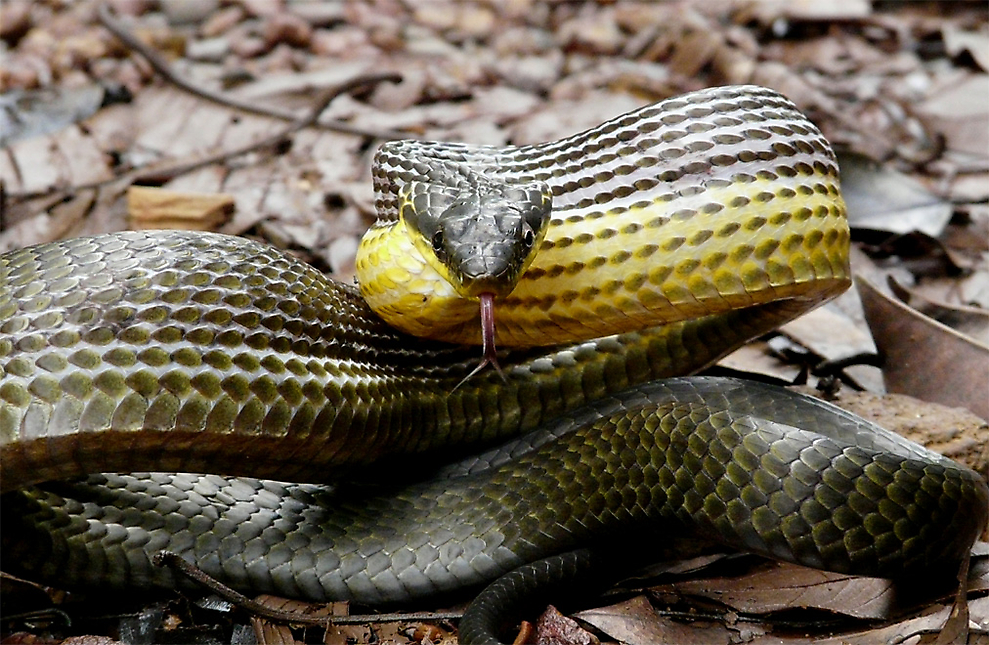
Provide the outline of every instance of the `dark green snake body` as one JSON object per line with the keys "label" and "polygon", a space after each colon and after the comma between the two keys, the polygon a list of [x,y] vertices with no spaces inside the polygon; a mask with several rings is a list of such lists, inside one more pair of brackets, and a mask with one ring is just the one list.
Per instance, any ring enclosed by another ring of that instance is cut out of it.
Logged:
{"label": "dark green snake body", "polygon": [[[507,386],[488,373],[452,393],[450,389],[474,363],[475,352],[408,340],[373,320],[353,292],[282,253],[238,238],[175,232],[118,234],[30,248],[2,256],[3,378],[0,388],[3,489],[87,472],[142,469],[271,474],[288,468],[290,478],[316,480],[398,453],[407,478],[427,468],[431,458],[407,456],[511,435],[560,417],[524,441],[480,459],[493,467],[474,476],[452,471],[443,479],[362,497],[357,490],[204,475],[94,476],[82,484],[60,483],[6,494],[1,505],[5,568],[65,585],[172,586],[173,573],[150,565],[152,553],[173,550],[234,587],[317,599],[350,598],[370,603],[405,600],[488,581],[529,561],[635,530],[672,526],[738,548],[822,568],[872,575],[896,575],[934,568],[960,559],[986,521],[986,485],[971,471],[826,404],[774,388],[726,379],[675,379],[624,389],[671,373],[688,353],[698,368],[747,336],[790,315],[785,303],[592,342],[546,354],[506,354]],[[196,343],[224,351],[193,358]],[[294,304],[272,297],[293,291]],[[284,453],[272,450],[276,440],[286,441]]]}
{"label": "dark green snake body", "polygon": [[[394,331],[374,315],[354,288],[335,282],[287,254],[247,240],[211,234],[152,232],[114,234],[31,247],[0,255],[0,475],[4,569],[61,585],[174,586],[173,573],[151,565],[152,554],[170,550],[238,589],[317,599],[351,599],[366,603],[398,602],[483,584],[530,562],[585,547],[602,554],[629,533],[694,535],[765,556],[837,571],[897,578],[950,565],[962,558],[986,523],[989,492],[977,473],[824,403],[771,387],[727,379],[670,377],[699,370],[746,341],[798,315],[808,306],[795,297],[558,348],[508,351],[498,355],[508,383],[490,370],[456,387],[477,363],[477,350],[417,339]],[[489,595],[464,622],[466,643],[491,639]],[[514,437],[513,444],[442,470],[438,464]],[[224,475],[94,475],[81,482],[64,481],[96,473],[140,470]],[[322,484],[359,479],[376,485]]]}

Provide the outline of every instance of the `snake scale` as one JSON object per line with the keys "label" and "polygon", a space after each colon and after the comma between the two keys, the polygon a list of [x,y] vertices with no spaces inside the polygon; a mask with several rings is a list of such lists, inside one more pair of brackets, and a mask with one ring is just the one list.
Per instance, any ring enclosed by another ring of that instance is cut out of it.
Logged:
{"label": "snake scale", "polygon": [[[962,559],[986,522],[989,491],[973,471],[825,403],[765,385],[724,378],[684,377],[848,287],[847,230],[833,155],[820,133],[784,97],[760,87],[731,87],[701,91],[650,106],[573,137],[537,146],[497,149],[444,144],[385,144],[375,167],[378,209],[386,223],[369,232],[360,289],[334,281],[289,254],[246,239],[187,232],[128,232],[27,247],[0,256],[0,475],[4,569],[64,586],[171,587],[184,582],[149,561],[158,550],[172,551],[237,589],[315,599],[350,599],[369,604],[402,602],[497,581],[472,604],[461,625],[462,642],[494,642],[503,601],[517,602],[516,591],[581,570],[584,554],[623,553],[622,537],[679,532],[770,557],[837,571],[895,577],[934,570]],[[511,197],[513,189],[553,204],[546,231],[514,290],[493,301],[500,368],[474,374],[480,327],[477,303],[456,293],[406,230],[400,212],[445,163]],[[508,441],[475,458],[463,455]]]}

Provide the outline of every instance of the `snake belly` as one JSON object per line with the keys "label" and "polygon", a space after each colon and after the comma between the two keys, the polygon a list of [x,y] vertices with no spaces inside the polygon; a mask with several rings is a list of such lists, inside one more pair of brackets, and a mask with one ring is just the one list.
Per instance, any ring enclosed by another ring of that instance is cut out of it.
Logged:
{"label": "snake belly", "polygon": [[[762,555],[843,572],[897,577],[961,559],[986,522],[988,493],[976,473],[823,403],[757,384],[722,379],[669,377],[698,370],[749,339],[775,327],[820,301],[809,278],[802,297],[774,298],[772,283],[739,306],[674,316],[673,322],[559,347],[508,350],[500,358],[508,383],[487,372],[455,387],[476,363],[476,350],[408,336],[383,323],[354,288],[332,281],[290,255],[248,240],[212,234],[145,232],[113,234],[30,247],[0,255],[0,508],[5,569],[62,585],[171,586],[181,582],[149,562],[152,554],[167,548],[238,589],[316,599],[352,599],[367,603],[402,601],[481,584],[530,561],[588,543],[607,546],[611,535],[668,525]],[[461,471],[406,486],[448,458],[528,432],[525,438]],[[816,245],[825,235],[801,235],[788,263],[815,267]],[[373,488],[337,483],[350,477],[391,481]],[[135,470],[223,474],[187,474],[84,475]],[[832,294],[836,282],[829,276],[821,289]]]}

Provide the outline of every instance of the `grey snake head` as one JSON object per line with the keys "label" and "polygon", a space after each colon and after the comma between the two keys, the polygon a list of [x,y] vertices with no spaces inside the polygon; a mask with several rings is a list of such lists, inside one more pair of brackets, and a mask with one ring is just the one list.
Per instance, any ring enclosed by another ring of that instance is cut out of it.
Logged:
{"label": "grey snake head", "polygon": [[458,173],[450,183],[413,181],[405,186],[400,197],[400,218],[404,221],[420,250],[456,289],[465,298],[479,298],[483,293],[503,298],[509,294],[530,263],[548,228],[552,206],[552,196],[549,187],[541,182],[514,184],[492,181],[472,173],[465,177]]}

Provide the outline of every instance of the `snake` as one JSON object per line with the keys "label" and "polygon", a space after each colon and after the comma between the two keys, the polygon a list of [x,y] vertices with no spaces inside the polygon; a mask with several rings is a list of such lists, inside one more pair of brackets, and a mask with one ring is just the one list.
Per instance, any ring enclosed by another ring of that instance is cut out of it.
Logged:
{"label": "snake", "polygon": [[184,231],[122,232],[28,246],[0,255],[0,530],[5,570],[64,587],[173,588],[191,584],[171,569],[153,566],[154,554],[168,550],[239,591],[384,606],[481,589],[459,625],[462,643],[493,643],[514,611],[578,584],[579,576],[632,561],[630,535],[661,543],[675,535],[830,571],[900,578],[944,570],[963,559],[988,520],[989,490],[976,472],[829,404],[770,385],[726,377],[692,376],[736,348],[821,304],[850,286],[848,226],[834,153],[820,132],[789,100],[766,87],[736,86],[707,89],[660,101],[558,142],[510,147],[391,141],[380,147],[372,167],[379,220],[366,234],[357,258],[359,285],[336,281],[290,253],[243,237]]}

